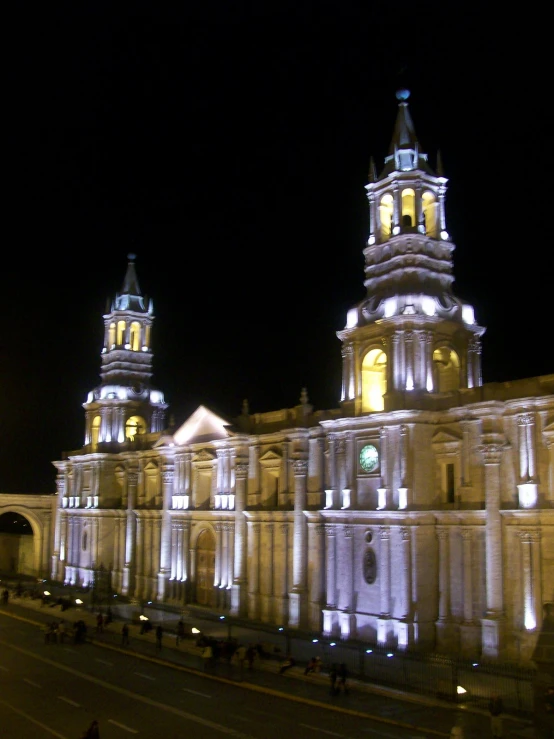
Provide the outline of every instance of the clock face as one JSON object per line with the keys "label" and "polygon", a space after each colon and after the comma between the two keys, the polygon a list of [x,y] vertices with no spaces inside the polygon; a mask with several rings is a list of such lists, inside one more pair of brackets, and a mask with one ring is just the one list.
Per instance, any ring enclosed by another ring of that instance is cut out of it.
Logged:
{"label": "clock face", "polygon": [[373,445],[369,444],[363,447],[360,452],[360,465],[365,472],[372,472],[378,466],[379,460],[379,456],[377,448]]}

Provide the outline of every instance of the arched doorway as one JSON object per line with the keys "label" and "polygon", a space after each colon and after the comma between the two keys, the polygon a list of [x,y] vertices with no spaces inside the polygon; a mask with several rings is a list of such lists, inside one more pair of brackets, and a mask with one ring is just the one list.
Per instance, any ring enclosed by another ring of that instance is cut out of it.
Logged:
{"label": "arched doorway", "polygon": [[6,512],[0,516],[0,572],[9,575],[19,574],[24,575],[36,575],[33,529],[28,520],[21,514],[14,512]]}
{"label": "arched doorway", "polygon": [[196,546],[196,602],[200,605],[211,607],[216,607],[216,593],[214,588],[215,566],[215,551],[216,545],[214,536],[210,530],[205,530],[199,535]]}

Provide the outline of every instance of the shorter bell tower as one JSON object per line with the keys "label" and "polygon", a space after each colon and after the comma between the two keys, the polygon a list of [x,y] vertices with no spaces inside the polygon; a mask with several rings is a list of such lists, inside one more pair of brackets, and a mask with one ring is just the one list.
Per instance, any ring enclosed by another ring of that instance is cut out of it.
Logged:
{"label": "shorter bell tower", "polygon": [[147,434],[163,431],[166,405],[163,393],[151,387],[152,367],[151,332],[154,319],[152,302],[147,303],[140,290],[135,269],[135,254],[129,254],[127,269],[121,293],[116,295],[104,317],[104,339],[101,357],[101,384],[89,393],[84,407],[86,412],[85,445],[92,451],[116,452],[141,446],[141,438]]}
{"label": "shorter bell tower", "polygon": [[476,324],[473,307],[457,298],[452,291],[453,275],[452,255],[455,249],[446,226],[445,201],[448,179],[443,175],[441,157],[437,156],[436,173],[430,166],[417,138],[408,106],[409,90],[397,91],[398,111],[391,144],[381,172],[377,174],[373,159],[370,166],[369,183],[366,187],[370,214],[370,233],[364,253],[366,298],[348,312],[346,327],[336,334],[342,342],[343,374],[341,403],[345,412],[351,415],[415,407],[436,408],[438,400],[456,391],[482,385],[480,338],[486,330]]}

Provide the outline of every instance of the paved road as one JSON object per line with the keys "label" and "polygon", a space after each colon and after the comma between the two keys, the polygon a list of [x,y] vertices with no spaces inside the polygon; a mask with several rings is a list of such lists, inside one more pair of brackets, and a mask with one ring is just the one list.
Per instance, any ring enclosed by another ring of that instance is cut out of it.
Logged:
{"label": "paved road", "polygon": [[[286,697],[291,700],[308,702],[351,715],[368,716],[381,721],[385,736],[387,727],[401,727],[428,737],[449,737],[452,726],[459,724],[465,729],[464,739],[485,739],[490,736],[489,715],[484,711],[472,706],[463,707],[424,697],[383,688],[368,681],[350,680],[350,691],[348,695],[330,696],[329,679],[326,673],[304,675],[304,665],[296,666],[280,676],[278,659],[255,660],[252,672],[224,661],[207,670],[211,679],[221,682],[241,683],[242,688]],[[77,619],[83,619],[87,625],[87,637],[108,650],[126,651],[141,659],[163,662],[180,670],[199,671],[206,674],[200,651],[193,638],[187,638],[177,646],[174,631],[178,616],[148,609],[149,616],[164,626],[161,650],[157,649],[154,630],[141,636],[139,626],[133,623],[130,627],[130,645],[123,647],[121,641],[122,620],[116,620],[101,632],[96,631],[96,615],[83,608],[72,608],[64,612],[58,607],[43,606],[40,600],[11,598],[7,606],[0,606],[1,613],[42,625],[49,621],[63,619],[70,628]],[[536,736],[531,723],[508,715],[505,719],[505,737],[530,739]],[[202,631],[218,638],[226,638],[229,628],[228,624],[194,618],[194,624]],[[233,627],[232,635],[244,643],[254,643],[260,640],[260,633]],[[117,616],[131,618],[136,607],[128,606],[117,608]]]}

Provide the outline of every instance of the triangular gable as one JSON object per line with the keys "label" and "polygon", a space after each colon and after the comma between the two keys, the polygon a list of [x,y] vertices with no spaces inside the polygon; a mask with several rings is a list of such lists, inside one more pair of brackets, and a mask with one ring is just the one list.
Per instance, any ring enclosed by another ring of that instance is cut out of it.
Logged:
{"label": "triangular gable", "polygon": [[460,443],[462,438],[449,431],[439,430],[433,435],[432,440],[432,444],[453,442]]}
{"label": "triangular gable", "polygon": [[259,460],[260,462],[264,461],[281,460],[283,455],[277,452],[273,449],[268,449],[264,454],[260,456]]}
{"label": "triangular gable", "polygon": [[174,433],[173,438],[175,445],[181,445],[188,444],[200,440],[214,440],[228,438],[230,435],[226,428],[231,424],[218,416],[201,404],[182,426]]}

